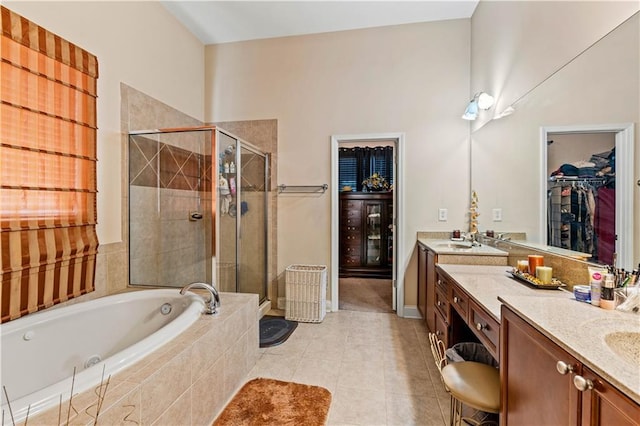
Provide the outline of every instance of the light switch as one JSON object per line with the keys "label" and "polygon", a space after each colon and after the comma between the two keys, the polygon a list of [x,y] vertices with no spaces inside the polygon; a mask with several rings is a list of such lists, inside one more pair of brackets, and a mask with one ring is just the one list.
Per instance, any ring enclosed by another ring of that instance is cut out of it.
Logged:
{"label": "light switch", "polygon": [[441,221],[447,221],[447,209],[445,208],[440,208],[438,212],[438,220]]}
{"label": "light switch", "polygon": [[500,208],[494,208],[492,211],[493,222],[498,222],[502,221],[502,209]]}

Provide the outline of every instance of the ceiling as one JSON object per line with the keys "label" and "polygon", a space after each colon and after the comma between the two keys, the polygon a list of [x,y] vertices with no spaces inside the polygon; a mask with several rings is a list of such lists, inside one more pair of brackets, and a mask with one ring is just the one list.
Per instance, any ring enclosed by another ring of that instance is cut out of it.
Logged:
{"label": "ceiling", "polygon": [[162,0],[162,4],[171,13],[204,44],[214,44],[248,40],[327,32],[430,21],[470,18],[478,4],[478,0],[465,1],[461,0],[435,1],[305,1],[301,0],[287,1],[200,1]]}

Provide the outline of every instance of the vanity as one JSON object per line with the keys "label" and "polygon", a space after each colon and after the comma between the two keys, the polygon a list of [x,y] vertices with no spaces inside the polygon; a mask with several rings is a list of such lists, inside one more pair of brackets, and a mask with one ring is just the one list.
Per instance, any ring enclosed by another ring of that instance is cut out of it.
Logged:
{"label": "vanity", "polygon": [[608,311],[575,300],[570,292],[559,290],[537,289],[512,279],[505,266],[448,264],[439,263],[435,268],[436,286],[435,306],[436,324],[433,329],[448,348],[459,341],[476,341],[482,343],[500,364],[502,392],[502,405],[501,424],[640,425],[640,316],[616,311]]}

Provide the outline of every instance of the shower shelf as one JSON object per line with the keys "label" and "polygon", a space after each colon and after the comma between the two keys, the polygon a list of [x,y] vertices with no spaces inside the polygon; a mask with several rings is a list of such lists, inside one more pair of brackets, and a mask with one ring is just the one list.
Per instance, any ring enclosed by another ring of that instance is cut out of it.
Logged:
{"label": "shower shelf", "polygon": [[278,189],[279,193],[316,193],[320,192],[324,193],[328,188],[328,184],[316,185],[286,185],[282,184],[278,185]]}

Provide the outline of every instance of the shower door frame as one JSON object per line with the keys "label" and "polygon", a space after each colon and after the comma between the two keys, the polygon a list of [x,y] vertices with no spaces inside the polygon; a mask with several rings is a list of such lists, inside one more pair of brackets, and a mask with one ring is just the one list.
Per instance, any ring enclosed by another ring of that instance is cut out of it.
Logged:
{"label": "shower door frame", "polygon": [[[236,169],[240,178],[237,184],[236,193],[237,207],[238,211],[236,219],[236,254],[235,259],[236,273],[235,292],[239,291],[239,282],[241,277],[240,268],[242,239],[240,238],[242,227],[242,217],[241,210],[242,190],[241,173],[242,169],[241,148],[245,148],[255,154],[264,158],[265,164],[264,185],[265,185],[264,208],[265,213],[264,218],[264,269],[263,273],[264,281],[264,297],[260,298],[259,304],[269,300],[269,249],[270,245],[268,223],[269,225],[269,200],[268,193],[270,189],[270,158],[269,154],[262,151],[257,147],[243,139],[232,133],[220,128],[216,128],[216,132],[215,143],[212,150],[215,154],[212,160],[212,166],[215,159],[216,175],[220,172],[218,169],[218,160],[220,153],[218,149],[218,133],[223,134],[228,137],[234,139],[236,144]],[[216,238],[214,242],[215,247],[219,247],[220,227],[220,221],[216,220],[214,225]],[[218,201],[215,197],[216,207],[214,210],[217,215],[217,205]],[[216,282],[218,277],[216,274]]]}

